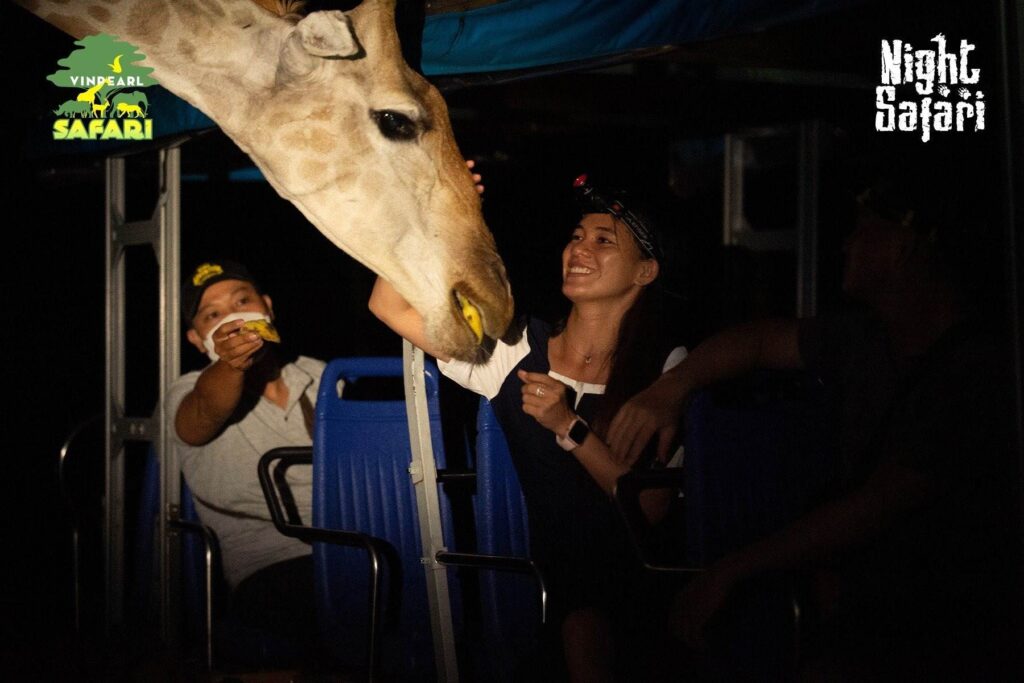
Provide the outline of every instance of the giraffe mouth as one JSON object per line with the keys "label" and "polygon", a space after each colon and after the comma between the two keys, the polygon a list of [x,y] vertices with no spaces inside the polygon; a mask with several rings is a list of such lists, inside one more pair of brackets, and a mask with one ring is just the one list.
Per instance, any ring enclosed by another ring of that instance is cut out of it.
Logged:
{"label": "giraffe mouth", "polygon": [[492,353],[496,343],[495,339],[485,333],[483,311],[468,297],[453,288],[452,293],[456,311],[464,324],[476,341],[476,362],[486,361]]}

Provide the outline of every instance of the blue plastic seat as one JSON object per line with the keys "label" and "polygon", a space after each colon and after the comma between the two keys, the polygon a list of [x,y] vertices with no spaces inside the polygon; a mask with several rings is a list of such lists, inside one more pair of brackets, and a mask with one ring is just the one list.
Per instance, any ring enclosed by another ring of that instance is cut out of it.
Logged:
{"label": "blue plastic seat", "polygon": [[[339,379],[350,385],[366,378],[402,377],[403,366],[401,358],[342,358],[329,363],[321,379],[317,403],[313,453],[314,478],[313,527],[358,532],[389,543],[399,560],[396,566],[386,562],[385,571],[400,571],[400,596],[396,627],[384,633],[380,656],[384,668],[402,680],[429,680],[435,677],[435,663],[415,491],[409,472],[411,453],[405,400],[349,400],[337,394]],[[358,666],[364,661],[368,637],[369,583],[366,554],[362,549],[316,543],[314,549],[317,598],[323,632],[341,662]],[[436,365],[427,363],[425,383],[431,435],[437,468],[445,467],[441,428]],[[444,538],[453,539],[450,508],[444,495],[440,496]],[[457,581],[448,582],[453,615],[459,615],[459,594]],[[394,595],[383,595],[383,604],[394,604]],[[382,581],[385,592],[390,581]]]}
{"label": "blue plastic seat", "polygon": [[[487,555],[528,558],[529,554],[529,521],[522,492],[505,437],[488,401],[481,397],[477,417],[476,457],[477,489],[475,506],[478,552]],[[505,681],[511,679],[518,665],[538,647],[542,617],[536,579],[526,574],[494,571],[485,571],[480,574],[483,661],[479,664],[483,680]]]}
{"label": "blue plastic seat", "polygon": [[[181,552],[184,611],[190,635],[198,637],[207,637],[207,600],[211,611],[209,618],[212,622],[214,606],[219,597],[216,592],[219,588],[226,591],[227,587],[223,579],[219,556],[219,550],[216,546],[216,538],[211,529],[197,530],[202,524],[197,512],[192,492],[182,477],[180,496],[180,519],[196,532],[183,534],[181,541]],[[209,596],[206,579],[207,565],[207,546],[210,542],[214,545],[210,559],[212,576]]]}
{"label": "blue plastic seat", "polygon": [[[160,463],[154,448],[149,448],[143,467],[142,482],[136,519],[132,589],[129,594],[132,610],[139,615],[149,614],[155,619],[155,597],[152,592],[155,580],[156,534],[160,505]],[[203,534],[208,533],[212,543],[217,543],[210,530],[202,530],[191,492],[182,479],[181,485],[180,524],[176,525],[179,529],[195,533],[184,533],[181,540],[181,557],[185,627],[190,637],[206,638],[208,615],[206,584],[206,547]],[[222,583],[216,556],[217,550],[214,546],[212,562],[214,574],[212,583]],[[207,647],[206,657],[209,663],[212,655]]]}
{"label": "blue plastic seat", "polygon": [[[686,556],[691,564],[705,567],[730,552],[781,529],[807,511],[819,497],[829,477],[835,455],[829,431],[830,424],[823,397],[814,395],[796,399],[725,400],[709,390],[694,396],[686,416],[685,471]],[[797,665],[800,633],[799,587],[790,573],[762,576],[741,586],[728,607],[710,627],[714,642],[712,658],[725,678],[776,680],[791,675]]]}
{"label": "blue plastic seat", "polygon": [[[820,495],[828,479],[835,456],[827,404],[818,386],[804,384],[794,399],[775,396],[763,387],[781,378],[765,374],[754,379],[765,384],[753,392],[749,383],[726,388],[730,391],[703,390],[694,395],[685,415],[685,456],[682,468],[627,473],[620,479],[615,493],[645,567],[652,570],[685,573],[697,572],[728,553],[780,529],[806,511]],[[800,620],[799,591],[792,575],[776,574],[757,578],[740,586],[720,613],[708,624],[706,632],[711,648],[702,661],[707,670],[702,674],[713,680],[789,680],[795,673],[799,656]],[[647,527],[637,504],[639,492],[649,488],[674,488],[684,491],[685,532],[677,539],[683,556],[667,563],[647,551],[643,540]]]}
{"label": "blue plastic seat", "polygon": [[[168,523],[182,533],[180,544],[183,624],[188,640],[201,644],[205,667],[211,670],[226,660],[235,668],[275,666],[295,660],[301,652],[295,643],[284,641],[259,629],[241,623],[225,611],[228,587],[223,577],[216,536],[212,530],[203,525],[197,513],[193,494],[182,477],[180,492],[179,520]],[[155,598],[152,592],[155,580],[155,553],[156,525],[159,519],[160,474],[161,468],[155,450],[150,448],[146,456],[136,524],[135,556],[130,604],[135,613],[155,618]]]}
{"label": "blue plastic seat", "polygon": [[821,400],[765,400],[754,403],[731,403],[717,397],[712,391],[702,391],[695,396],[687,411],[685,445],[687,535],[688,559],[700,565],[707,565],[727,553],[771,533],[802,514],[820,491],[834,461],[828,434],[829,423]]}
{"label": "blue plastic seat", "polygon": [[[149,448],[143,466],[142,481],[136,518],[132,590],[130,594],[130,605],[140,614],[148,612],[149,593],[155,579],[156,533],[160,504],[160,481],[161,467],[154,448]],[[186,627],[194,631],[202,628],[204,607],[204,593],[205,551],[202,536],[188,532],[183,537],[181,543],[182,577],[185,590],[185,603]],[[196,524],[200,524],[191,491],[182,478],[179,514],[181,521]]]}

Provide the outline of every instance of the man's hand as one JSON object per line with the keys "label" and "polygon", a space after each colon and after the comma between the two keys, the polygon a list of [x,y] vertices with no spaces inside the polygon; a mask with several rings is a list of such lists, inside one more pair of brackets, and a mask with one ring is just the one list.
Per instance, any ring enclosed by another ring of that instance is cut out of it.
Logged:
{"label": "man's hand", "polygon": [[523,411],[534,418],[543,426],[558,435],[564,437],[576,417],[566,402],[565,393],[565,385],[544,373],[534,373],[518,370],[517,375],[522,382]]}
{"label": "man's hand", "polygon": [[214,350],[223,362],[233,369],[244,372],[252,366],[254,354],[263,346],[263,339],[254,331],[241,331],[246,321],[240,320],[233,320],[225,323],[215,330],[212,337],[214,344]]}
{"label": "man's hand", "polygon": [[626,402],[620,409],[611,423],[608,434],[608,444],[614,461],[629,467],[636,461],[654,435],[658,434],[657,459],[663,462],[667,460],[671,446],[674,442],[688,392],[675,371],[671,371],[664,374],[649,387]]}
{"label": "man's hand", "polygon": [[685,642],[690,648],[703,649],[706,645],[704,638],[704,630],[707,623],[721,608],[728,598],[738,578],[727,566],[716,564],[694,577],[676,597],[670,615],[670,629],[674,637]]}

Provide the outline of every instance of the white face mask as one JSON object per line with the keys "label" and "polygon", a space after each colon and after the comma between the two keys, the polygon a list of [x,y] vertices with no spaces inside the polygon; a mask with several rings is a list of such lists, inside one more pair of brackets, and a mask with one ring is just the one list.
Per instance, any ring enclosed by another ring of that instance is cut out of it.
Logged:
{"label": "white face mask", "polygon": [[217,362],[220,357],[214,350],[214,342],[212,338],[217,329],[223,325],[231,321],[242,320],[247,322],[258,320],[269,320],[268,316],[259,312],[239,312],[228,314],[220,323],[210,330],[203,340],[203,344],[207,351],[208,356],[212,362]]}

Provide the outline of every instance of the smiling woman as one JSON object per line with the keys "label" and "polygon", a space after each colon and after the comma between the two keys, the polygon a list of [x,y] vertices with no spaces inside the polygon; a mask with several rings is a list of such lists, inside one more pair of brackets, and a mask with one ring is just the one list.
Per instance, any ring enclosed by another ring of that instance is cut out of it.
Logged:
{"label": "smiling woman", "polygon": [[[476,365],[452,360],[425,337],[422,317],[385,281],[378,279],[369,308],[395,331],[439,358],[442,372],[463,386],[490,399],[508,441],[531,519],[544,521],[531,525],[531,557],[539,564],[548,582],[552,623],[559,626],[566,664],[575,680],[604,680],[631,661],[628,644],[612,642],[614,629],[639,608],[634,597],[646,590],[630,570],[626,533],[609,499],[617,478],[638,464],[614,461],[604,440],[610,419],[625,400],[685,356],[682,346],[672,351],[660,328],[664,319],[657,307],[660,250],[657,225],[626,195],[596,188],[581,177],[575,187],[581,213],[561,254],[562,294],[573,304],[567,318],[555,328],[536,318],[527,318],[523,337],[514,345],[499,341],[487,363]],[[652,522],[663,518],[671,501],[666,492],[654,491],[641,504]],[[648,453],[639,466],[669,459],[668,443],[657,453]]]}
{"label": "smiling woman", "polygon": [[623,223],[609,214],[587,214],[582,217],[562,255],[563,273],[563,294],[575,304],[594,298],[619,296],[636,284],[644,286],[654,281],[658,273],[658,263],[653,257],[645,257]]}

